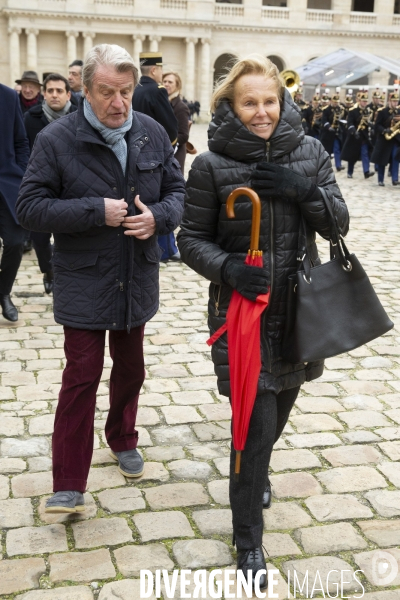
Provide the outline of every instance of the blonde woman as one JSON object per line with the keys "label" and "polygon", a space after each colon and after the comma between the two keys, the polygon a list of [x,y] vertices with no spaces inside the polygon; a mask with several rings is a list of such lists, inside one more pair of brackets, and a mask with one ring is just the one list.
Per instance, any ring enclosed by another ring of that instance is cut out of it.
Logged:
{"label": "blonde woman", "polygon": [[[234,537],[238,552],[237,567],[247,575],[247,570],[252,570],[254,580],[259,570],[266,569],[262,548],[263,519],[262,508],[270,504],[268,469],[273,445],[281,435],[302,384],[322,376],[323,362],[292,364],[281,359],[281,341],[285,321],[287,277],[296,271],[301,217],[306,221],[306,237],[304,241],[315,265],[319,262],[315,238],[316,232],[329,239],[330,223],[319,189],[324,188],[331,202],[338,226],[344,236],[348,229],[348,211],[336,182],[328,155],[319,141],[304,134],[299,111],[283,84],[273,63],[261,55],[252,55],[237,62],[213,92],[211,109],[215,116],[209,127],[209,150],[195,159],[188,177],[184,214],[178,244],[183,261],[211,282],[209,300],[209,326],[212,334],[223,324],[233,289],[252,300],[269,289],[271,294],[269,306],[263,314],[261,325],[261,347],[262,367],[246,445],[242,458],[239,482],[235,482],[233,476],[235,452],[231,452],[230,500],[232,509]],[[226,200],[231,191],[240,186],[249,186],[257,191],[262,201],[260,248],[264,254],[264,267],[258,268],[243,264],[249,246],[251,213],[251,204],[247,198],[238,199],[235,206],[236,218],[228,221],[225,208]],[[211,347],[220,394],[230,396],[230,385],[226,333]],[[267,586],[267,574],[261,574],[260,582],[262,589]]]}
{"label": "blonde woman", "polygon": [[189,138],[189,119],[190,115],[188,106],[183,102],[181,97],[182,83],[181,79],[178,73],[174,72],[170,72],[163,74],[163,86],[167,89],[169,100],[178,123],[178,129],[177,142],[178,148],[175,154],[175,157],[178,161],[180,165],[182,173],[184,174],[184,166],[186,155],[186,143]]}

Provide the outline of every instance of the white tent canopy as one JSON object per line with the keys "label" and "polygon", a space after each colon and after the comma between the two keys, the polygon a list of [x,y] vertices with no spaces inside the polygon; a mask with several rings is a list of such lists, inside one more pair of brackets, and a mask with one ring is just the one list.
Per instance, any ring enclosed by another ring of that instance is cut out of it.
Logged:
{"label": "white tent canopy", "polygon": [[396,75],[400,75],[400,61],[391,58],[381,57],[365,52],[358,52],[347,50],[342,48],[334,52],[312,60],[306,64],[296,68],[301,80],[304,85],[312,85],[316,86],[324,84],[334,87],[348,84],[376,70],[383,69],[388,71]]}

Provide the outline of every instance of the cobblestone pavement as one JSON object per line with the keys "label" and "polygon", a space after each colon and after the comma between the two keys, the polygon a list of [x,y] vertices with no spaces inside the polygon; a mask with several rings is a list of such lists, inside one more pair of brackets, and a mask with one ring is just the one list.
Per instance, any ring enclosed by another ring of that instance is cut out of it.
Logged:
{"label": "cobblestone pavement", "polygon": [[[207,282],[181,263],[161,266],[161,309],[146,328],[145,344],[147,372],[138,415],[140,447],[146,460],[145,475],[135,482],[128,481],[118,472],[106,446],[103,429],[107,414],[110,361],[108,355],[98,394],[93,462],[86,495],[87,513],[75,517],[44,514],[44,502],[52,490],[50,449],[53,419],[64,361],[62,327],[53,321],[51,299],[44,294],[34,254],[25,256],[14,289],[14,300],[20,311],[20,320],[14,326],[0,317],[0,411],[0,524],[2,528],[2,559],[0,563],[0,598],[30,600],[135,600],[139,598],[139,569],[210,568],[231,566],[235,563],[228,498],[229,405],[227,399],[218,395],[208,349],[206,320]],[[361,259],[396,326],[389,334],[345,355],[328,360],[323,378],[304,386],[281,440],[276,444],[271,466],[274,499],[271,510],[265,511],[265,546],[270,567],[279,568],[279,599],[287,598],[287,569],[314,574],[318,569],[322,579],[333,569],[363,569],[361,579],[370,600],[400,599],[400,574],[390,577],[390,569],[400,562],[400,324],[399,311],[400,189],[362,179],[359,165],[352,181],[340,172],[339,180],[351,211],[350,247]],[[194,125],[191,138],[200,151],[206,147],[206,126]],[[360,597],[361,586],[354,582],[345,584],[341,597]],[[381,571],[381,580],[375,580],[378,548],[386,550]]]}

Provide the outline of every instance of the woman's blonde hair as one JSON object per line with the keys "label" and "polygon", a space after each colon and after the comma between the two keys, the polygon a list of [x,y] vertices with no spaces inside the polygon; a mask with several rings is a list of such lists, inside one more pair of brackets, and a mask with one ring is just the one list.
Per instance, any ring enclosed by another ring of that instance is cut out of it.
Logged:
{"label": "woman's blonde hair", "polygon": [[227,101],[232,104],[234,100],[234,90],[235,84],[239,78],[245,75],[263,75],[265,78],[275,80],[278,97],[282,100],[284,89],[284,83],[279,74],[279,70],[274,63],[266,57],[259,54],[252,54],[242,59],[237,59],[228,73],[220,78],[212,95],[211,102],[211,110],[213,113],[222,101]]}
{"label": "woman's blonde hair", "polygon": [[169,72],[163,73],[163,79],[168,76],[174,76],[176,81],[177,91],[180,93],[182,89],[182,81],[180,75],[176,72],[171,71]]}

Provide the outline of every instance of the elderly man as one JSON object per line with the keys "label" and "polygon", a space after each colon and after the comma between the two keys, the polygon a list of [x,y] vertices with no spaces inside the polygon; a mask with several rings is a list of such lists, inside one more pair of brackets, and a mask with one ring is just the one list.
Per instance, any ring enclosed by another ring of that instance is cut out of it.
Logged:
{"label": "elderly man", "polygon": [[38,78],[38,74],[34,71],[25,71],[21,77],[21,79],[16,80],[15,83],[21,87],[19,97],[21,109],[23,114],[31,108],[39,104],[43,101],[43,97],[41,94],[41,84]]}
{"label": "elderly man", "polygon": [[121,473],[128,477],[139,477],[143,472],[143,460],[137,450],[138,435],[135,428],[139,392],[144,379],[143,343],[144,325],[157,312],[159,291],[158,275],[160,252],[156,235],[169,233],[180,221],[183,209],[184,182],[166,131],[151,118],[131,110],[132,97],[137,81],[137,70],[130,55],[120,46],[103,44],[91,49],[86,58],[83,70],[84,96],[77,111],[50,124],[37,136],[18,201],[17,211],[22,224],[33,231],[53,231],[55,241],[54,256],[54,312],[56,321],[64,325],[66,362],[55,420],[53,440],[53,462],[54,494],[46,503],[47,512],[75,512],[84,510],[83,500],[92,454],[96,391],[102,374],[106,330],[109,330],[110,353],[113,363],[110,378],[110,409],[105,428],[106,438]]}

